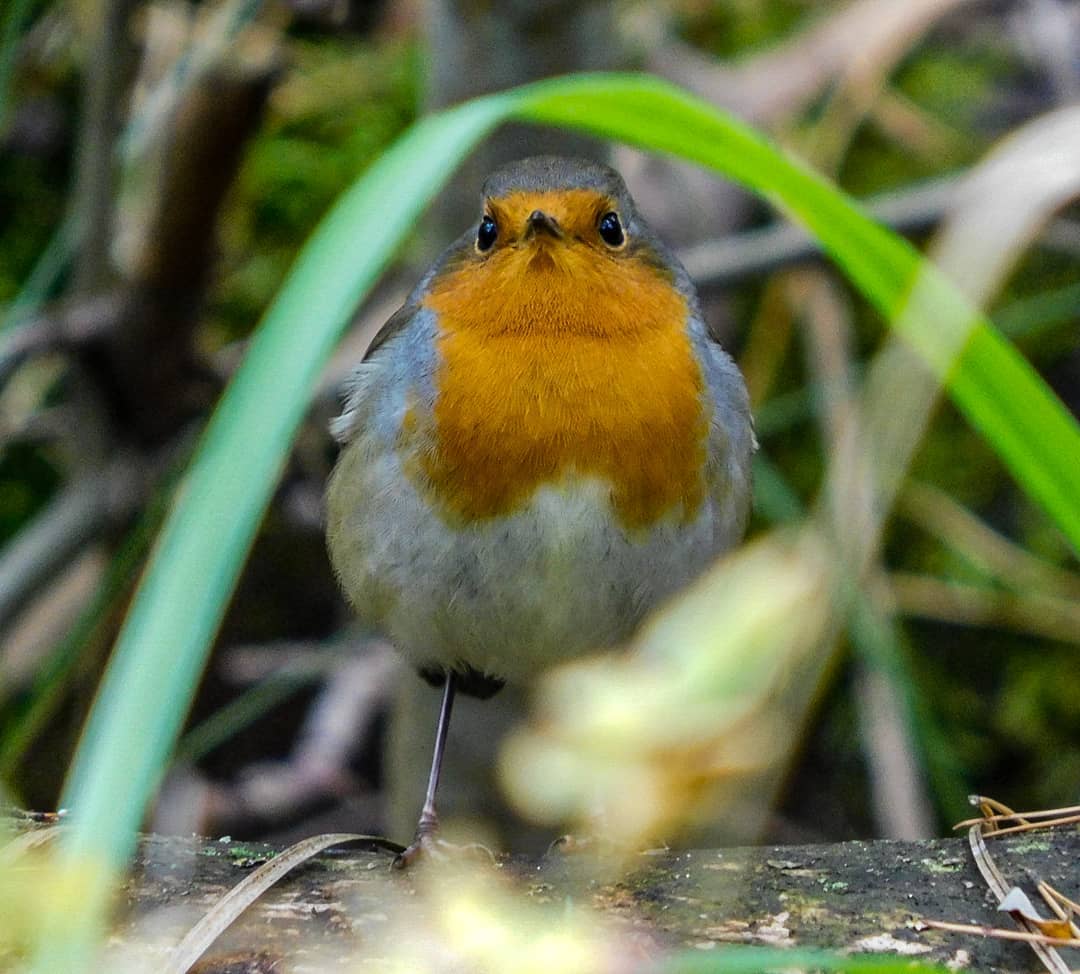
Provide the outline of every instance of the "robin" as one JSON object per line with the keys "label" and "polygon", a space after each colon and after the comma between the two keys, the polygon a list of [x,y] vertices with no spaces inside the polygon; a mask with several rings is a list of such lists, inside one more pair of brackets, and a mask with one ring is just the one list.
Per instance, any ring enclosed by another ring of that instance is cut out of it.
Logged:
{"label": "robin", "polygon": [[673,253],[650,231],[616,171],[593,161],[537,156],[499,169],[484,182],[481,220],[447,249],[376,336],[348,383],[346,406],[332,428],[343,448],[328,486],[328,546],[340,583],[362,620],[385,633],[426,681],[444,687],[430,776],[415,841],[397,861],[403,866],[435,845],[438,826],[435,798],[455,691],[484,698],[555,663],[624,642],[651,610],[692,581],[743,535],[750,502],[750,460],[755,444],[745,384],[736,366],[706,330],[693,284]]}

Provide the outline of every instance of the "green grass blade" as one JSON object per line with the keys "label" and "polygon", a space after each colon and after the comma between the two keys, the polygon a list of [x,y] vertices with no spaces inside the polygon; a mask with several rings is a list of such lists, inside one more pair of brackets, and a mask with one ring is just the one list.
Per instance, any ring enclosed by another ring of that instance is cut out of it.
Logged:
{"label": "green grass blade", "polygon": [[260,327],[246,360],[221,400],[146,570],[81,742],[63,801],[74,810],[73,826],[62,846],[63,859],[84,882],[80,911],[64,912],[45,924],[33,970],[84,970],[102,926],[110,879],[132,851],[135,830],[172,747],[210,644],[321,367],[353,310],[425,205],[463,156],[499,121],[512,118],[573,126],[699,162],[737,179],[766,196],[813,231],[865,295],[915,344],[946,379],[951,394],[1028,489],[1080,549],[1080,478],[1074,477],[1080,442],[1076,424],[1024,360],[906,243],[871,222],[825,181],[786,159],[746,127],[668,84],[632,76],[589,76],[549,82],[477,100],[419,123],[349,190],[320,225]]}
{"label": "green grass blade", "polygon": [[417,216],[460,160],[498,120],[497,105],[485,101],[425,120],[413,128],[343,196],[307,244],[212,419],[148,565],[88,721],[62,801],[74,811],[74,826],[62,847],[63,858],[89,884],[80,916],[58,918],[56,936],[44,937],[34,970],[83,970],[103,927],[105,895],[114,871],[128,859],[146,804],[172,749],[211,642],[322,365],[355,308],[413,224]]}
{"label": "green grass blade", "polygon": [[237,733],[306,688],[319,681],[324,674],[312,672],[295,672],[286,669],[269,675],[220,708],[186,733],[175,749],[174,761],[193,764],[227,741]]}
{"label": "green grass blade", "polygon": [[574,127],[694,161],[742,182],[807,227],[882,315],[916,347],[943,379],[950,396],[1005,462],[1019,483],[1053,518],[1076,550],[1080,551],[1080,427],[1028,363],[958,291],[905,240],[869,220],[851,200],[818,175],[783,156],[750,128],[664,82],[635,76],[595,76],[592,88],[580,78],[543,82],[511,94],[520,101],[515,114],[531,120]]}
{"label": "green grass blade", "polygon": [[752,946],[719,946],[716,950],[705,953],[699,950],[690,950],[659,961],[651,968],[652,974],[765,974],[798,970],[840,974],[945,974],[947,968],[937,965],[922,964],[909,958],[892,955],[858,954],[843,954],[818,949],[796,948],[775,948]]}
{"label": "green grass blade", "polygon": [[1080,304],[1080,281],[1056,289],[1016,300],[995,312],[994,319],[1003,333],[1014,338],[1029,338],[1050,329],[1075,321]]}

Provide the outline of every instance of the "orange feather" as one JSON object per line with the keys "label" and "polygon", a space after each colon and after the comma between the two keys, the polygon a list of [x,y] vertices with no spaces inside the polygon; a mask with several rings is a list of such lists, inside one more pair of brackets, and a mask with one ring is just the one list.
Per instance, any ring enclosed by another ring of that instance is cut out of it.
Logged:
{"label": "orange feather", "polygon": [[430,416],[409,415],[401,445],[413,457],[405,466],[449,518],[467,521],[508,515],[527,502],[538,486],[561,483],[569,475],[594,476],[610,484],[614,511],[627,529],[645,528],[667,515],[690,521],[703,501],[707,418],[703,407],[702,378],[686,329],[688,307],[663,268],[629,253],[614,253],[585,236],[609,203],[595,192],[575,190],[553,193],[520,193],[489,203],[501,227],[522,226],[532,209],[542,209],[557,220],[564,233],[560,240],[542,233],[450,267],[433,282],[423,304],[437,314],[440,326],[436,405]]}

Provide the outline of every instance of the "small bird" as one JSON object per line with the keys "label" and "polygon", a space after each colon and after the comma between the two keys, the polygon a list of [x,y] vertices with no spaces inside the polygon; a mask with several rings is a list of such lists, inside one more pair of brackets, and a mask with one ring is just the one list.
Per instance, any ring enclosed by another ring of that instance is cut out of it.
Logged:
{"label": "small bird", "polygon": [[535,156],[502,168],[485,180],[480,221],[447,249],[378,333],[348,383],[345,409],[332,428],[343,448],[328,485],[328,548],[339,581],[361,620],[384,633],[426,681],[444,687],[429,783],[414,842],[397,860],[401,866],[434,849],[438,827],[436,792],[455,691],[484,698],[553,664],[624,642],[648,613],[699,575],[743,535],[750,505],[750,458],[756,446],[745,383],[735,364],[707,331],[693,284],[675,256],[648,228],[616,171],[589,160]]}

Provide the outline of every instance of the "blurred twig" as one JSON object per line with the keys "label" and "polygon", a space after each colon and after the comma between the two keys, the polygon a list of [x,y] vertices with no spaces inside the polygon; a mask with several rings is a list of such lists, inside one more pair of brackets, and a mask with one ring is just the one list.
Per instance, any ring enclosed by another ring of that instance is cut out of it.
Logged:
{"label": "blurred twig", "polygon": [[858,128],[882,97],[890,77],[901,60],[937,21],[971,0],[913,0],[900,4],[877,0],[863,0],[844,11],[849,16],[860,7],[870,8],[877,3],[876,16],[863,24],[861,34],[852,33],[853,54],[838,67],[835,85],[822,111],[801,143],[812,147],[811,153],[817,167],[829,173],[837,172]]}
{"label": "blurred twig", "polygon": [[969,137],[949,126],[892,87],[886,87],[870,110],[869,119],[885,136],[906,150],[911,156],[937,168],[941,166],[943,160],[962,158],[969,145]]}
{"label": "blurred twig", "polygon": [[[176,822],[176,813],[163,801],[159,815],[169,816],[172,828],[213,832],[248,826],[254,817],[261,825],[276,824],[320,802],[358,795],[364,788],[350,769],[351,758],[369,742],[379,715],[388,709],[401,668],[400,658],[386,643],[370,643],[363,654],[336,655],[326,646],[267,647],[262,654],[282,664],[259,683],[186,734],[177,748],[180,776],[189,773],[182,765],[190,764],[314,679],[325,678],[325,683],[308,712],[291,754],[286,761],[262,762],[241,770],[233,784],[211,783],[203,779],[181,781],[174,774],[172,784],[201,792],[201,817],[196,821]],[[249,661],[255,649],[243,650]]]}
{"label": "blurred twig", "polygon": [[[783,223],[716,241],[712,241],[681,251],[680,258],[690,274],[700,286],[721,286],[752,274],[764,274],[800,261],[821,256],[820,246],[806,232],[791,224]],[[866,209],[879,221],[900,232],[909,233],[932,228],[948,211],[963,177],[947,176],[920,184],[914,187],[873,197],[864,202]]]}
{"label": "blurred twig", "polygon": [[[32,686],[15,712],[6,722],[0,735],[0,780],[9,778],[34,741],[61,704],[81,671],[92,672],[106,652],[111,639],[111,628],[117,621],[136,577],[137,570],[160,524],[168,492],[167,488],[153,495],[142,516],[120,544],[96,592],[64,637],[37,668]],[[173,468],[163,480],[172,482],[181,464],[175,460]],[[42,598],[52,597],[47,590]]]}
{"label": "blurred twig", "polygon": [[[1080,190],[1080,107],[1056,110],[1021,127],[963,179],[930,254],[976,305],[987,306],[1021,255],[1056,211]],[[883,511],[890,509],[941,392],[938,378],[928,370],[916,352],[893,334],[874,358],[863,392],[863,404],[867,418],[867,446],[875,472],[878,503]],[[952,338],[958,352],[967,336],[959,333]],[[918,293],[912,297],[917,308]]]}
{"label": "blurred twig", "polygon": [[[91,412],[108,412],[112,435],[153,452],[183,430],[187,421],[208,404],[213,381],[194,359],[193,336],[211,257],[217,215],[247,139],[258,120],[277,64],[272,47],[240,70],[202,75],[179,107],[170,147],[184,147],[152,174],[154,205],[148,209],[137,263],[126,267],[124,280],[114,275],[108,256],[113,233],[113,146],[118,130],[126,76],[122,42],[134,0],[112,0],[103,8],[94,63],[90,69],[73,207],[80,215],[80,241],[89,242],[79,253],[72,299],[57,315],[40,317],[9,333],[0,354],[0,381],[30,355],[64,346],[73,350],[85,376],[94,379],[92,393],[80,395],[81,428],[92,428]],[[67,487],[53,505],[15,541],[0,561],[0,630],[32,591],[119,516],[129,516],[138,505],[132,496],[116,503],[119,464],[87,474]],[[98,459],[92,455],[78,459],[92,470]]]}
{"label": "blurred twig", "polygon": [[930,837],[935,833],[932,805],[926,792],[926,780],[910,730],[911,723],[894,675],[861,659],[856,663],[854,695],[870,781],[870,795],[877,835],[893,839],[909,839]]}
{"label": "blurred twig", "polygon": [[91,542],[101,537],[116,518],[127,516],[138,501],[137,478],[129,461],[121,458],[103,470],[87,473],[63,488],[59,494],[31,524],[22,531],[0,557],[0,631],[8,627],[15,616],[27,603],[31,595]]}
{"label": "blurred twig", "polygon": [[1080,576],[1040,559],[992,528],[937,487],[912,481],[906,485],[898,500],[898,511],[919,525],[932,536],[1019,593],[1041,592],[1052,597],[1080,602]]}
{"label": "blurred twig", "polygon": [[[889,639],[888,625],[866,591],[856,584],[847,593],[848,628],[859,653],[855,661],[855,698],[870,777],[871,800],[878,834],[890,838],[913,839],[933,835],[933,819],[909,702],[910,691],[894,640]],[[849,312],[837,287],[824,272],[788,275],[789,291],[800,309],[808,346],[808,370],[821,394],[819,417],[829,463],[821,508],[829,512],[829,526],[841,551],[858,550],[857,535],[873,531],[873,473],[864,467],[866,454],[851,369],[853,340]]]}
{"label": "blurred twig", "polygon": [[936,18],[958,5],[958,0],[924,0],[899,5],[893,0],[857,0],[832,14],[799,35],[741,64],[724,64],[684,43],[672,40],[654,47],[647,61],[649,69],[692,89],[713,103],[728,108],[755,122],[767,122],[792,116],[813,102],[831,83],[870,67],[871,54],[893,44],[899,35],[904,51],[910,46],[909,37],[917,36]]}
{"label": "blurred twig", "polygon": [[[195,86],[216,74],[236,54],[234,46],[242,31],[251,24],[262,5],[262,0],[225,0],[202,9],[203,21],[198,26],[199,38],[197,43],[191,43],[173,61],[168,71],[155,82],[148,82],[145,96],[119,143],[124,157],[133,158],[145,152],[152,143],[162,139],[184,100]],[[160,11],[166,16],[175,16],[175,11]]]}
{"label": "blurred twig", "polygon": [[96,33],[88,50],[85,67],[84,97],[76,160],[76,174],[72,200],[78,244],[73,290],[77,293],[94,292],[105,286],[110,278],[108,253],[115,201],[116,158],[114,148],[124,115],[121,107],[125,98],[132,54],[127,27],[130,16],[137,5],[137,0],[105,0],[100,5]]}
{"label": "blurred twig", "polygon": [[5,332],[0,332],[0,389],[5,384],[15,370],[30,358],[60,350],[78,350],[90,342],[99,341],[118,325],[122,309],[120,294],[113,292],[76,299],[50,312],[38,315]]}
{"label": "blurred twig", "polygon": [[1019,42],[1018,46],[1035,62],[1040,63],[1060,102],[1075,100],[1080,94],[1080,14],[1075,3],[1058,0],[1026,0],[1013,8],[1009,23]]}
{"label": "blurred twig", "polygon": [[[4,648],[0,652],[0,709],[31,684],[57,645],[65,641],[87,605],[99,589],[107,564],[102,546],[93,544],[76,556],[21,609],[13,625],[4,633]],[[6,738],[6,734],[0,730],[0,737]]]}
{"label": "blurred twig", "polygon": [[896,572],[889,577],[900,611],[910,615],[971,626],[1000,627],[1080,646],[1080,604],[1075,599],[1056,597],[1039,593],[1015,594],[1004,590],[905,572]]}
{"label": "blurred twig", "polygon": [[[752,230],[686,248],[679,252],[680,259],[699,287],[723,287],[752,275],[764,275],[802,261],[824,257],[819,244],[800,228],[790,223],[778,223],[762,229]],[[968,173],[928,180],[915,186],[869,198],[862,202],[867,211],[878,221],[901,233],[912,234],[931,229],[946,217],[958,199]],[[1069,220],[1057,218],[1046,227],[1045,243],[1057,249],[1066,249],[1066,243],[1077,243],[1068,234]]]}

